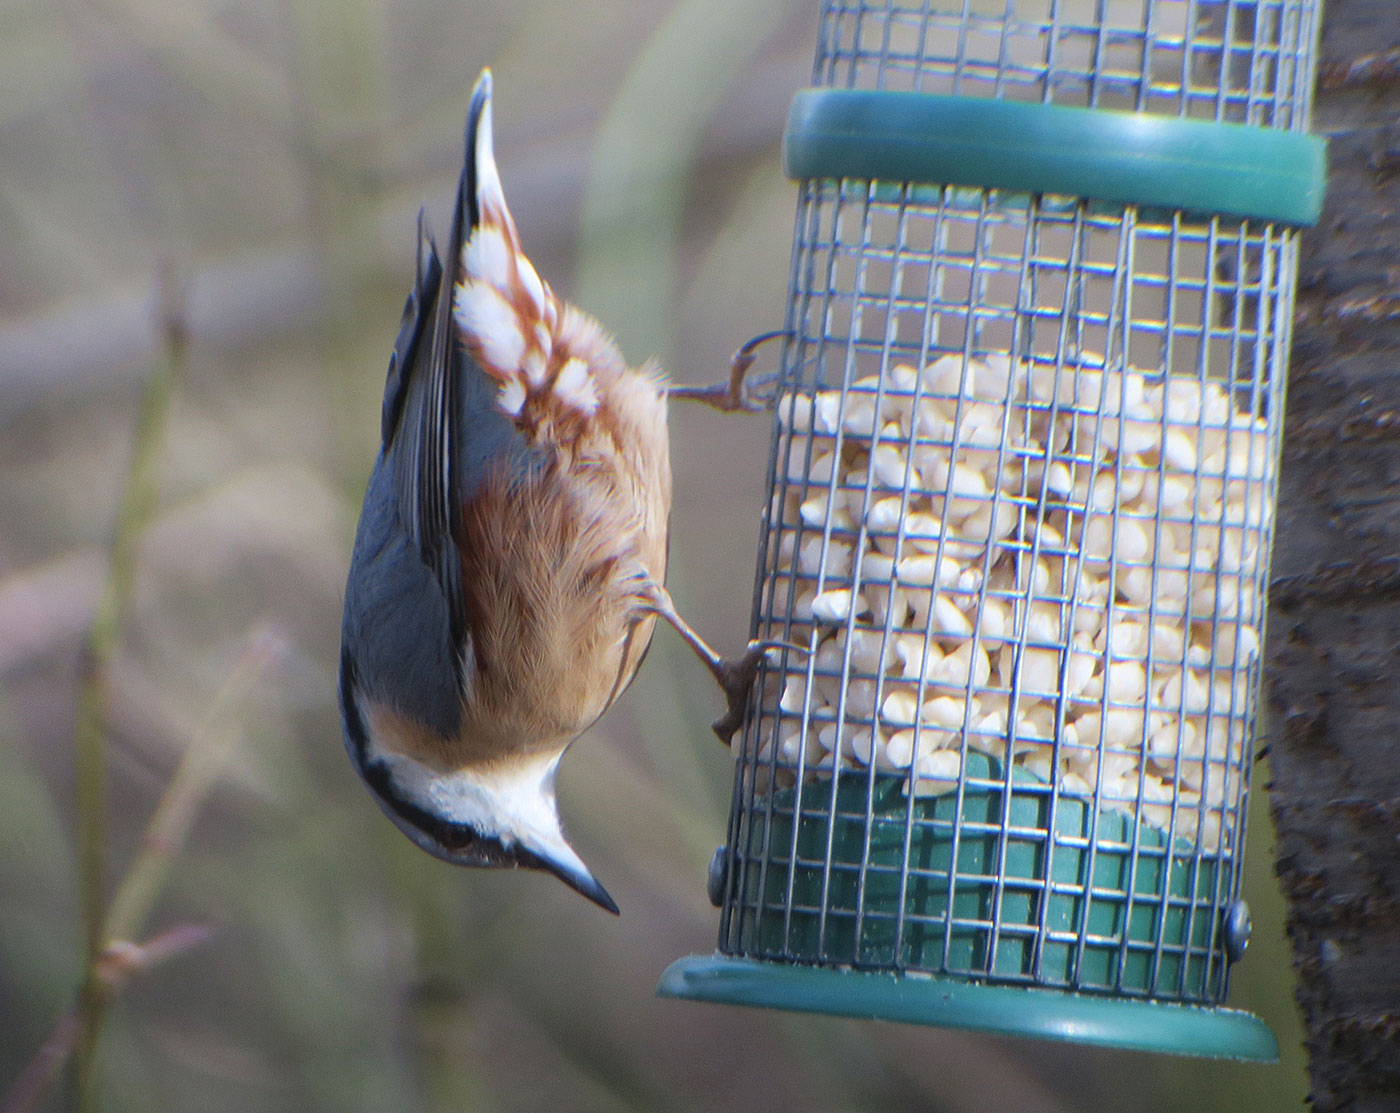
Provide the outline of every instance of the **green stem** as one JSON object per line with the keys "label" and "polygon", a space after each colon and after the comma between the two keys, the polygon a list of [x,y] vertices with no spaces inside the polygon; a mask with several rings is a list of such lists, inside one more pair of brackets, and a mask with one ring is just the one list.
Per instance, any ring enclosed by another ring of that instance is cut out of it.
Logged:
{"label": "green stem", "polygon": [[[284,639],[269,626],[260,626],[252,631],[229,676],[214,697],[208,714],[189,744],[147,826],[141,847],[119,884],[105,923],[103,948],[89,968],[75,1007],[57,1022],[42,1046],[0,1104],[0,1113],[33,1113],[49,1084],[72,1055],[93,1053],[102,1014],[134,973],[142,972],[207,939],[209,932],[201,927],[187,925],[168,930],[138,946],[132,942],[142,930],[199,810],[239,737],[243,706],[269,666],[281,654]],[[79,1106],[96,1102],[91,1060],[85,1065],[79,1060]]]}
{"label": "green stem", "polygon": [[265,628],[254,631],[226,681],[216,694],[204,723],[194,735],[146,828],[139,851],[120,882],[106,920],[105,938],[113,942],[135,940],[145,929],[145,923],[198,812],[240,734],[242,708],[269,665],[281,653],[282,639],[275,631]]}
{"label": "green stem", "polygon": [[98,1034],[108,994],[96,974],[105,945],[105,900],[107,675],[117,650],[132,593],[138,547],[156,500],[158,475],[171,398],[185,366],[188,343],[178,294],[167,272],[160,272],[158,284],[162,342],[160,355],[141,400],[134,432],[134,448],[117,515],[107,578],[84,646],[75,732],[77,810],[80,904],[85,930],[85,980],[79,1003],[79,1030],[76,1049],[78,1110],[96,1110],[97,1096],[93,1076]]}

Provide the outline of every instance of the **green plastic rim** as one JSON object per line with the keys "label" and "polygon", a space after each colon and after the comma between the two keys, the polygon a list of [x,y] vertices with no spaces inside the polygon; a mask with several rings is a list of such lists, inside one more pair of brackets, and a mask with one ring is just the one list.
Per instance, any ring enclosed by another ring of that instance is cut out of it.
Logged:
{"label": "green plastic rim", "polygon": [[1320,214],[1326,181],[1325,143],[1313,135],[1245,125],[1122,111],[899,91],[816,88],[798,91],[791,106],[784,138],[784,168],[793,179],[846,179],[980,187],[1053,194],[1297,225],[1315,224]]}
{"label": "green plastic rim", "polygon": [[986,985],[939,977],[763,962],[717,954],[678,959],[662,975],[656,992],[662,997],[904,1022],[1144,1051],[1243,1061],[1277,1062],[1277,1038],[1257,1016],[1237,1010],[1083,995],[1045,989]]}

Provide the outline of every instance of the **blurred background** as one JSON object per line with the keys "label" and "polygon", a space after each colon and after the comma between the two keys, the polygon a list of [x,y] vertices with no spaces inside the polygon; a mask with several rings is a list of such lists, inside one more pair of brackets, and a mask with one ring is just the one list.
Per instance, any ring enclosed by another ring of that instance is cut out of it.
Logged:
{"label": "blurred background", "polygon": [[[721,708],[708,676],[673,634],[662,629],[636,685],[565,760],[559,794],[574,843],[624,909],[616,921],[544,875],[466,873],[423,856],[383,818],[345,760],[334,701],[341,595],[360,497],[377,445],[382,378],[412,274],[415,213],[425,203],[444,235],[470,87],[483,64],[495,68],[497,156],[527,250],[555,288],[603,318],[634,362],[654,353],[678,382],[710,382],[744,339],[781,324],[796,190],[782,177],[777,149],[789,98],[810,76],[817,0],[0,0],[0,879],[0,1094],[30,1064],[55,1021],[70,1009],[84,970],[74,743],[87,632],[100,601],[132,454],[155,445],[155,483],[108,679],[106,891],[113,894],[142,845],[142,831],[191,743],[202,747],[208,792],[177,845],[141,938],[187,923],[211,929],[207,941],[134,978],[108,1015],[98,1076],[105,1111],[634,1110],[1227,1111],[1299,1108],[1306,1087],[1263,794],[1257,793],[1246,879],[1255,937],[1230,1001],[1265,1017],[1285,1050],[1279,1067],[1249,1067],[658,1000],[653,985],[672,958],[713,949],[718,917],[704,895],[705,864],[725,829],[731,760],[706,727]],[[720,648],[735,649],[747,633],[768,421],[678,407],[672,422],[677,487],[670,578],[680,606]],[[249,679],[249,646],[271,629],[282,648]],[[169,383],[168,408],[141,407],[153,375]],[[68,1100],[60,1084],[39,1108]]]}

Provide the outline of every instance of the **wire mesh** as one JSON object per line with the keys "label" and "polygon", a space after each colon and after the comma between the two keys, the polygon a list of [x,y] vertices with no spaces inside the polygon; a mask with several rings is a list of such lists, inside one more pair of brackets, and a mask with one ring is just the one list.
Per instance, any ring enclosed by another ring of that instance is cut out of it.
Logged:
{"label": "wire mesh", "polygon": [[1131,110],[1291,129],[1304,129],[1312,79],[1311,64],[1316,15],[1313,0],[954,0],[946,3],[898,4],[829,2],[824,4],[814,81],[836,87],[897,89]]}
{"label": "wire mesh", "polygon": [[[719,950],[746,957],[930,973],[1196,1003],[1218,1003],[1228,990],[1229,911],[1238,899],[1296,254],[1296,233],[1271,225],[1000,191],[853,181],[803,182],[795,236],[785,356],[755,603],[755,634],[803,647],[766,672],[739,738]],[[1117,106],[1303,127],[1313,19],[1305,4],[1040,0],[992,5],[825,5],[815,73],[823,82]]]}

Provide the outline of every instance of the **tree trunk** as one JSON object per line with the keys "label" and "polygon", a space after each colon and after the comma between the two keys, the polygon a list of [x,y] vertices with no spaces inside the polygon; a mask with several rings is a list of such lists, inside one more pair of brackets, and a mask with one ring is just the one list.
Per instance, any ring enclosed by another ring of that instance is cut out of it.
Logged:
{"label": "tree trunk", "polygon": [[1400,4],[1395,0],[1326,0],[1314,128],[1329,137],[1331,173],[1323,218],[1303,239],[1275,557],[1268,667],[1272,729],[1272,812],[1277,831],[1278,871],[1285,897],[1316,1110],[1361,1113],[1400,1110],[1400,220]]}

